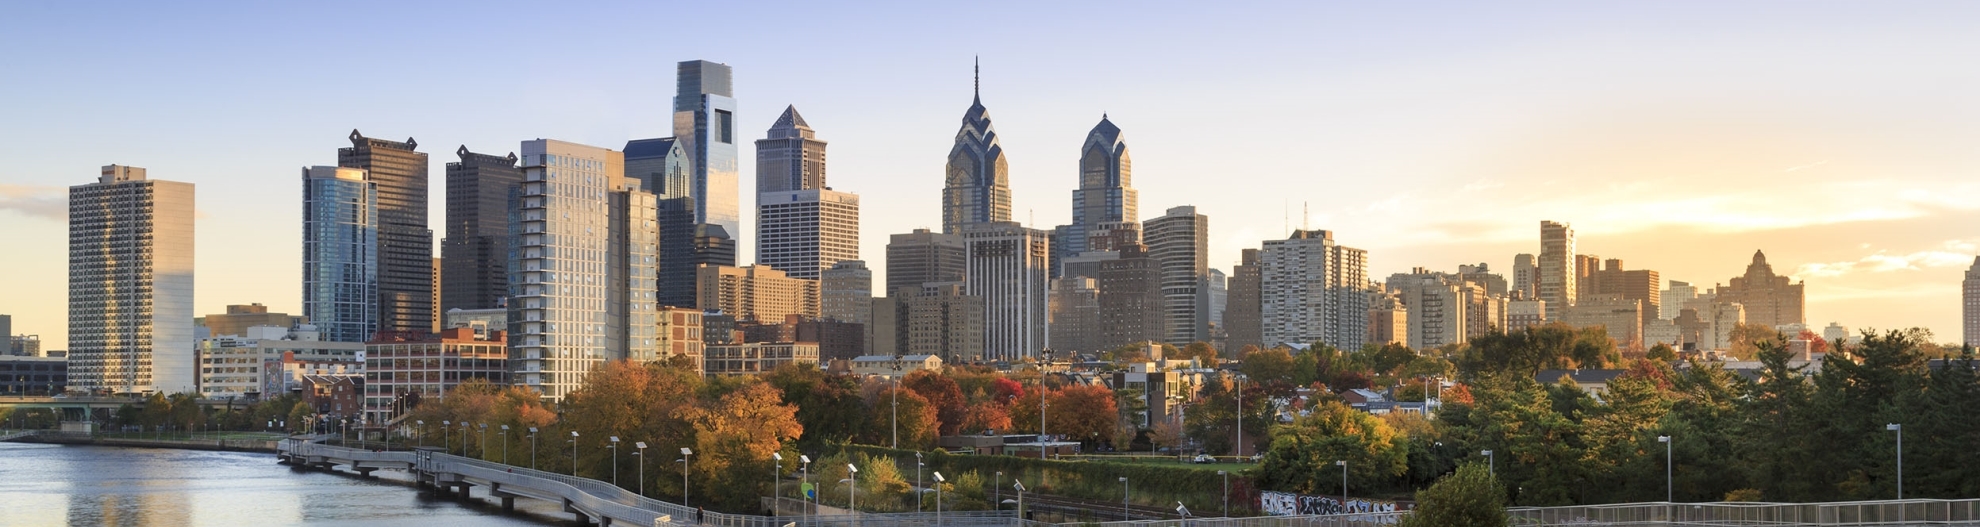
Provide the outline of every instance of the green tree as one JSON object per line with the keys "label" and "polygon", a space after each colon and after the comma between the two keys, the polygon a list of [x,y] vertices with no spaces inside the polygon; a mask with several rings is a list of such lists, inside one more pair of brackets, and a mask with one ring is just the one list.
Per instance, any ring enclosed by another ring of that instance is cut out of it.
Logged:
{"label": "green tree", "polygon": [[1346,461],[1351,480],[1389,482],[1401,476],[1407,471],[1407,450],[1401,443],[1403,438],[1380,418],[1354,409],[1337,401],[1325,401],[1311,409],[1310,413],[1287,424],[1271,427],[1270,446],[1257,469],[1257,482],[1261,487],[1308,494],[1339,494],[1342,490],[1337,461]]}
{"label": "green tree", "polygon": [[804,449],[816,449],[830,442],[846,442],[858,437],[866,421],[864,404],[858,381],[849,376],[828,373],[811,364],[789,364],[765,375],[766,381],[781,391],[783,403],[797,408],[796,418],[803,427],[804,435],[798,442]]}
{"label": "green tree", "polygon": [[1404,527],[1450,527],[1455,526],[1474,527],[1505,526],[1508,522],[1505,512],[1504,491],[1493,478],[1489,469],[1477,463],[1468,463],[1415,495],[1417,508],[1401,522]]}

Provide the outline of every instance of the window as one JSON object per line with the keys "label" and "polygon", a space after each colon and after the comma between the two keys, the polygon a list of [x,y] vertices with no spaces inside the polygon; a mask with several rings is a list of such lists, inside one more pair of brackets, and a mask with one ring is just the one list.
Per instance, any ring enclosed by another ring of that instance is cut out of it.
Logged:
{"label": "window", "polygon": [[718,141],[727,144],[733,143],[733,116],[731,112],[723,110],[716,110],[716,123],[717,128],[716,133]]}

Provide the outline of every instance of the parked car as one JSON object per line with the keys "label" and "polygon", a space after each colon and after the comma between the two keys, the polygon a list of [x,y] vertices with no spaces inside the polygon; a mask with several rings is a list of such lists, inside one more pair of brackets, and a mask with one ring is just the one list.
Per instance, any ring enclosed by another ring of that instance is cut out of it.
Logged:
{"label": "parked car", "polygon": [[1197,454],[1191,460],[1191,462],[1197,464],[1208,464],[1216,462],[1215,458],[1211,456],[1203,454]]}

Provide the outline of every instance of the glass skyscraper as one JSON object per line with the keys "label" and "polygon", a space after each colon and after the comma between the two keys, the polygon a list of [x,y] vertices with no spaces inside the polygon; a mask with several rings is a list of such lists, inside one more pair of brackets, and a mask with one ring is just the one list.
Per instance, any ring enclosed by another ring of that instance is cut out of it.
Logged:
{"label": "glass skyscraper", "polygon": [[1101,225],[1137,221],[1138,194],[1131,184],[1131,159],[1120,129],[1103,115],[1103,119],[1090,131],[1081,149],[1079,187],[1073,193],[1073,223],[1056,228],[1052,258],[1053,277],[1063,276],[1062,260],[1089,251],[1088,239]]}
{"label": "glass skyscraper", "polygon": [[736,124],[736,102],[733,97],[731,68],[727,65],[702,60],[678,63],[677,92],[674,102],[674,132],[691,159],[692,186],[696,204],[696,223],[721,225],[731,236],[740,234],[739,173]]}
{"label": "glass skyscraper", "polygon": [[456,309],[488,309],[502,307],[507,293],[507,254],[509,246],[507,215],[509,195],[521,182],[521,169],[516,166],[517,158],[513,153],[503,156],[475,153],[463,146],[455,151],[460,161],[446,163],[446,235],[442,242],[441,311]]}
{"label": "glass skyscraper", "polygon": [[960,234],[965,226],[976,223],[1010,221],[1011,205],[1007,162],[987,110],[980,102],[980,76],[979,86],[972,105],[967,111],[947,161],[943,202],[943,233]]}
{"label": "glass skyscraper", "polygon": [[320,329],[322,339],[339,342],[366,342],[371,340],[378,324],[378,191],[364,170],[325,166],[303,168],[303,315]]}
{"label": "glass skyscraper", "polygon": [[429,162],[427,154],[416,151],[417,142],[410,138],[403,142],[367,137],[354,129],[348,137],[353,146],[339,149],[338,166],[365,170],[369,179],[378,187],[378,300],[379,330],[429,332],[434,330],[432,235],[427,219]]}

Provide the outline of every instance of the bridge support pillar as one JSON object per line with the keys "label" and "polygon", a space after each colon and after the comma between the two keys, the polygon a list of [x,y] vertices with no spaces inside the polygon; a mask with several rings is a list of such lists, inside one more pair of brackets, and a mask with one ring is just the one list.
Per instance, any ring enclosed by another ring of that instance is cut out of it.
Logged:
{"label": "bridge support pillar", "polygon": [[359,473],[361,477],[370,478],[373,471],[378,470],[375,468],[355,468],[354,470]]}
{"label": "bridge support pillar", "polygon": [[514,497],[501,497],[501,504],[502,508],[506,511],[514,511]]}

